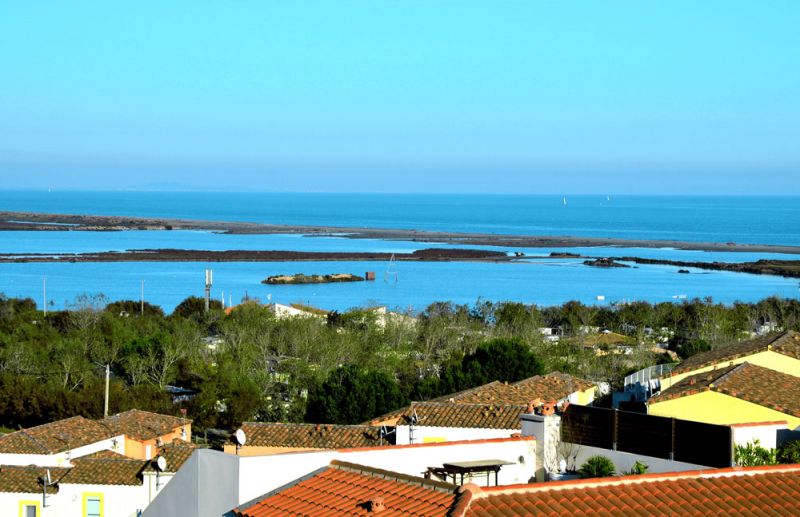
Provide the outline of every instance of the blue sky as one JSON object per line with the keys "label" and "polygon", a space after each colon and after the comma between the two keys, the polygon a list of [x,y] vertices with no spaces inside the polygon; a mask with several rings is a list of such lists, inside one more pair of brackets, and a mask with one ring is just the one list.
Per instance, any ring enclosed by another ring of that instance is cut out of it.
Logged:
{"label": "blue sky", "polygon": [[663,193],[800,193],[800,1],[755,2],[735,0],[601,1],[508,0],[503,2],[460,0],[215,1],[15,2],[0,0],[0,174],[4,186],[16,188],[212,188],[283,191]]}

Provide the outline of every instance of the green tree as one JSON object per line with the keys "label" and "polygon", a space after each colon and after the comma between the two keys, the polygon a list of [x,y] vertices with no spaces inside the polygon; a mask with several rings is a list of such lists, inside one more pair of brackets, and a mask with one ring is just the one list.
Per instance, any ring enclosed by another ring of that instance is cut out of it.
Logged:
{"label": "green tree", "polygon": [[355,424],[401,407],[408,403],[396,382],[383,372],[363,370],[352,364],[335,369],[322,384],[309,393],[306,415],[306,421],[319,423]]}

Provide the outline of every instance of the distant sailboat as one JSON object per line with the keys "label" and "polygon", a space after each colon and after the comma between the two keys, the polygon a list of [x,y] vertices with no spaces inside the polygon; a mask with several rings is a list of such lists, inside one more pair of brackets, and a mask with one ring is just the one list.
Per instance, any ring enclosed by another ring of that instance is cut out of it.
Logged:
{"label": "distant sailboat", "polygon": [[607,196],[607,201],[611,201],[611,200],[610,196]]}
{"label": "distant sailboat", "polygon": [[562,200],[563,206],[567,206],[567,199],[565,195]]}

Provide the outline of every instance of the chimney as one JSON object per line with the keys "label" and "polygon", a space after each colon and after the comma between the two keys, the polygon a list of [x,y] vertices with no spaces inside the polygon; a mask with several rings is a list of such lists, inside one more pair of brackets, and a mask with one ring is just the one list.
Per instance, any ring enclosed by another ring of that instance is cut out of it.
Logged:
{"label": "chimney", "polygon": [[386,509],[383,497],[376,497],[368,501],[367,507],[369,512],[374,513],[378,513],[383,511]]}

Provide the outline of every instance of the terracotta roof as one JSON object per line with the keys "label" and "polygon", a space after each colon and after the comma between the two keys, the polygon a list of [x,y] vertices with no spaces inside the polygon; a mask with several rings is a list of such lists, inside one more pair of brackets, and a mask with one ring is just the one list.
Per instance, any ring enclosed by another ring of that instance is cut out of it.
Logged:
{"label": "terracotta roof", "polygon": [[686,359],[670,372],[670,375],[675,375],[741,358],[757,353],[769,350],[800,360],[800,333],[787,331],[716,348],[707,352],[697,354]]}
{"label": "terracotta roof", "polygon": [[171,433],[176,429],[184,425],[192,422],[191,420],[173,416],[149,412],[136,409],[134,409],[114,415],[100,421],[118,432],[116,434],[124,434],[130,438],[138,440],[147,440],[156,438]]}
{"label": "terracotta roof", "polygon": [[583,341],[584,345],[591,346],[627,345],[636,345],[636,338],[613,332],[599,332],[586,336]]}
{"label": "terracotta roof", "polygon": [[281,447],[290,447],[316,449],[329,449],[363,447],[368,447],[387,443],[385,439],[381,442],[380,427],[358,425],[306,424],[284,423],[268,423],[246,422],[241,427],[247,436],[246,446]]}
{"label": "terracotta roof", "polygon": [[526,403],[538,398],[544,401],[559,401],[578,391],[584,391],[595,386],[595,384],[587,380],[575,377],[565,373],[553,372],[546,375],[532,377],[513,384],[523,395]]}
{"label": "terracotta roof", "polygon": [[728,395],[800,418],[800,378],[787,374],[745,362],[741,364],[690,376],[684,379],[649,400],[651,404],[686,396],[709,390]]}
{"label": "terracotta roof", "polygon": [[[164,445],[158,449],[157,455],[164,457],[167,463],[166,472],[177,472],[195,451],[198,447],[191,443],[176,438],[171,443]],[[152,461],[147,464],[144,471],[156,471]]]}
{"label": "terracotta roof", "polygon": [[[49,468],[52,482],[56,482],[65,474],[70,470],[66,468],[27,466],[6,466],[0,466],[0,493],[19,493],[42,494],[43,486],[40,480]],[[47,488],[47,493],[58,493],[58,485],[52,485]]]}
{"label": "terracotta roof", "polygon": [[[586,390],[594,386],[592,382],[559,372],[553,372],[546,375],[535,376],[512,384],[497,381],[432,399],[424,403],[453,403],[515,405],[524,406],[537,399],[544,401],[554,400],[558,401],[566,398],[574,392]],[[410,411],[410,407],[406,407],[372,419],[365,424],[382,422],[402,417]]]}
{"label": "terracotta roof", "polygon": [[783,465],[767,467],[741,468],[623,477],[486,488],[470,487],[470,499],[464,511],[451,514],[475,517],[488,517],[517,515],[562,516],[671,515],[675,516],[692,515],[712,516],[723,515],[800,515],[800,465]]}
{"label": "terracotta roof", "polygon": [[121,485],[142,485],[141,472],[149,462],[125,457],[91,457],[72,460],[73,467],[69,469],[67,473],[62,476],[59,482],[63,484]]}
{"label": "terracotta roof", "polygon": [[417,426],[497,429],[520,429],[520,415],[525,412],[525,407],[512,405],[422,402],[412,404],[398,422],[398,425],[409,425],[415,417]]}
{"label": "terracotta roof", "polygon": [[14,432],[0,437],[0,453],[17,454],[41,454],[46,455],[58,453],[107,439],[115,435],[113,431],[101,423],[81,416],[78,416]]}
{"label": "terracotta roof", "polygon": [[[450,511],[456,499],[456,487],[449,484],[338,461],[334,461],[329,466],[303,479],[268,494],[235,510],[235,514],[239,517],[331,515],[364,515],[375,513],[385,516],[444,516]],[[374,505],[379,505],[382,509],[377,513]]]}

